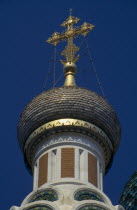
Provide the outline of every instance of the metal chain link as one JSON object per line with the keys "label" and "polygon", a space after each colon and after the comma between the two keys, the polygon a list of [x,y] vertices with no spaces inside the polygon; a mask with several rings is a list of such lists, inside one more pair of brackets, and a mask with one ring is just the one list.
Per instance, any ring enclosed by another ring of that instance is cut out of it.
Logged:
{"label": "metal chain link", "polygon": [[91,53],[89,49],[88,44],[86,38],[84,38],[85,45],[89,56],[90,62],[91,65],[95,74],[99,87],[101,91],[103,97],[106,98],[105,95],[102,85],[97,72],[92,58]]}

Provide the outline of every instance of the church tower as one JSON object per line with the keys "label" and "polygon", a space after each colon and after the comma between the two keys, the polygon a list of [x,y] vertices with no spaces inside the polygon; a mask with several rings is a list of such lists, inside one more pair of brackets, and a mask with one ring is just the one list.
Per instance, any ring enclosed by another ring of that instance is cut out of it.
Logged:
{"label": "church tower", "polygon": [[18,125],[18,139],[20,147],[24,155],[25,164],[33,176],[33,191],[25,198],[20,207],[13,206],[10,210],[90,210],[94,209],[99,210],[125,210],[121,205],[113,206],[109,198],[103,192],[103,175],[109,170],[114,155],[118,148],[120,140],[120,126],[119,121],[115,112],[109,103],[105,99],[94,92],[77,86],[75,80],[75,75],[77,71],[76,61],[80,58],[76,54],[79,49],[73,42],[74,37],[81,35],[86,36],[95,26],[85,22],[81,27],[74,27],[74,24],[78,23],[79,19],[70,15],[67,20],[63,22],[62,26],[68,28],[62,33],[56,32],[46,41],[51,44],[56,45],[61,41],[67,41],[67,45],[62,54],[67,60],[61,60],[65,77],[65,81],[63,87],[54,88],[44,92],[35,97],[24,109],[20,117]]}

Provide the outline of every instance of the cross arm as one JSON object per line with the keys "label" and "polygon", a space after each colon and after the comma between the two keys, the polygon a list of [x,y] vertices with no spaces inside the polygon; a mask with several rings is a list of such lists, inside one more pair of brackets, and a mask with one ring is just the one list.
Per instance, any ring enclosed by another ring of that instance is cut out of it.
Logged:
{"label": "cross arm", "polygon": [[80,35],[80,34],[84,36],[86,36],[95,26],[91,24],[84,22],[86,23],[82,23],[84,24],[80,27],[75,29],[75,36]]}
{"label": "cross arm", "polygon": [[65,39],[66,38],[65,33],[59,34],[61,33],[55,32],[54,33],[46,42],[51,43],[49,44],[57,45],[60,41]]}

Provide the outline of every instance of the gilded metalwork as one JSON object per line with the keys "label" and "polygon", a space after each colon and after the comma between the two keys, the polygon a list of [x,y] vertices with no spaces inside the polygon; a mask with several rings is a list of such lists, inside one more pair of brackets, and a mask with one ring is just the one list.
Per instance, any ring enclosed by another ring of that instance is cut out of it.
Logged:
{"label": "gilded metalwork", "polygon": [[75,126],[79,127],[86,128],[95,132],[102,136],[109,144],[112,150],[112,145],[109,138],[108,137],[103,131],[104,130],[102,130],[93,124],[90,123],[82,120],[75,119],[71,119],[67,118],[69,119],[62,119],[56,120],[46,123],[38,128],[28,137],[26,147],[28,143],[34,138],[38,135],[47,130],[53,128],[61,126],[63,127],[64,126]]}
{"label": "gilded metalwork", "polygon": [[69,73],[66,77],[64,84],[64,86],[76,86],[74,75],[70,74]]}
{"label": "gilded metalwork", "polygon": [[54,32],[54,34],[46,41],[51,44],[56,45],[61,41],[68,41],[68,45],[66,47],[63,51],[61,55],[65,57],[66,57],[66,61],[61,60],[61,63],[64,64],[69,62],[70,63],[76,63],[79,57],[79,55],[75,57],[75,55],[78,51],[79,49],[73,42],[73,38],[74,38],[79,35],[81,35],[86,36],[94,27],[94,25],[84,22],[84,24],[79,27],[74,27],[74,24],[76,24],[81,20],[76,17],[72,16],[70,11],[70,16],[60,25],[63,27],[67,27],[67,29],[62,33]]}
{"label": "gilded metalwork", "polygon": [[64,86],[76,86],[75,79],[75,77],[74,76],[77,70],[77,68],[75,64],[76,63],[68,63],[64,64],[64,70],[66,78],[65,79]]}

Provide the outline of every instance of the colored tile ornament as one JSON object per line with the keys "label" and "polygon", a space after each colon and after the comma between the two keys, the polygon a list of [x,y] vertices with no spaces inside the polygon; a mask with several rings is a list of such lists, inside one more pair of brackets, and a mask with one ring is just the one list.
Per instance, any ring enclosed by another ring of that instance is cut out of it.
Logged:
{"label": "colored tile ornament", "polygon": [[94,192],[89,190],[81,190],[79,191],[75,194],[74,199],[78,201],[87,200],[96,200],[101,202],[105,202],[104,201],[101,197],[101,196]]}
{"label": "colored tile ornament", "polygon": [[44,206],[39,205],[31,207],[30,207],[25,210],[54,210],[50,207],[48,206]]}
{"label": "colored tile ornament", "polygon": [[137,171],[135,171],[135,172],[131,177],[124,188],[124,189],[121,196],[120,201],[120,205],[122,205],[125,209],[126,210],[137,210]]}
{"label": "colored tile ornament", "polygon": [[105,210],[107,209],[100,207],[91,205],[88,205],[84,206],[78,209],[79,210]]}
{"label": "colored tile ornament", "polygon": [[29,202],[30,203],[35,201],[44,200],[50,201],[53,202],[57,200],[58,200],[58,196],[56,192],[52,190],[45,190],[47,191],[42,191],[37,193],[33,196]]}

